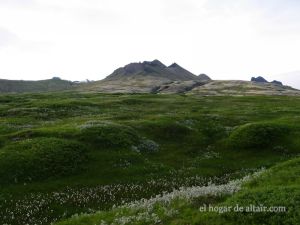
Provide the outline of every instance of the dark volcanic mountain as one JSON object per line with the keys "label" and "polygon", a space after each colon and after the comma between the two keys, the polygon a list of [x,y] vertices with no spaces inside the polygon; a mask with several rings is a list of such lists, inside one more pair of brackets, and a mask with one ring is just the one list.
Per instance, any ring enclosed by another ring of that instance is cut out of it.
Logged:
{"label": "dark volcanic mountain", "polygon": [[197,76],[178,65],[178,64],[174,63],[168,67],[162,63],[158,59],[153,61],[146,61],[138,63],[131,63],[114,71],[111,75],[104,79],[106,80],[116,80],[126,78],[133,78],[149,76],[168,80],[173,81],[175,80],[180,81],[197,80],[201,81],[201,78]]}
{"label": "dark volcanic mountain", "polygon": [[175,63],[169,66],[165,65],[158,60],[147,61],[136,63],[131,63],[114,71],[114,72],[103,80],[86,85],[82,87],[82,90],[115,93],[182,93],[190,90],[197,86],[202,85],[208,82],[210,78],[199,76],[197,76]]}

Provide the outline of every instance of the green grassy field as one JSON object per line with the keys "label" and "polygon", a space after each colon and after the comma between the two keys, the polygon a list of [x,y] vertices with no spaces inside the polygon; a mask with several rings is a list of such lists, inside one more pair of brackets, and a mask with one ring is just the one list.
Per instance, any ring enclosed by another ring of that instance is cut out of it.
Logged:
{"label": "green grassy field", "polygon": [[300,198],[300,157],[277,165],[265,171],[261,171],[248,179],[240,180],[236,180],[228,184],[216,186],[211,184],[207,186],[190,188],[176,192],[172,192],[172,195],[166,195],[153,199],[126,205],[107,211],[103,211],[90,215],[76,215],[65,221],[56,224],[59,225],[83,225],[106,224],[169,224],[173,225],[188,224],[222,225],[243,224],[299,224]]}
{"label": "green grassy field", "polygon": [[[179,95],[123,94],[107,94],[63,92],[58,93],[7,95],[0,95],[0,221],[4,224],[48,224],[70,218],[73,214],[94,213],[100,210],[105,211],[99,216],[89,217],[83,216],[62,224],[99,224],[103,221],[113,221],[116,211],[110,209],[143,198],[148,199],[162,193],[171,192],[181,187],[202,186],[213,183],[220,186],[254,172],[263,167],[267,168],[296,157],[300,152],[300,97],[277,96],[209,97]],[[293,196],[297,196],[298,181],[291,171],[299,174],[299,168],[292,169],[283,163],[288,168],[277,166],[266,172],[274,175],[262,178],[256,178],[243,186],[242,191],[230,196],[225,195],[195,198],[192,202],[184,200],[173,200],[170,206],[162,206],[158,204],[154,210],[163,224],[230,224],[236,220],[243,224],[259,224],[266,215],[249,216],[231,213],[221,215],[212,213],[199,214],[197,209],[204,202],[215,204],[234,204],[239,201],[247,203],[264,200],[268,203],[285,203],[289,206],[299,207],[299,200],[292,201]],[[280,223],[277,217],[271,218],[272,223],[264,224],[291,224],[300,219],[299,214],[290,214],[294,219],[285,218],[286,223]],[[275,168],[282,168],[282,177],[286,177],[286,182],[279,183],[280,177],[275,177]],[[147,221],[137,221],[136,224],[152,224],[156,217]],[[166,216],[163,209],[175,209]],[[130,215],[131,211],[125,208],[124,216]],[[290,161],[295,164],[299,161]]]}

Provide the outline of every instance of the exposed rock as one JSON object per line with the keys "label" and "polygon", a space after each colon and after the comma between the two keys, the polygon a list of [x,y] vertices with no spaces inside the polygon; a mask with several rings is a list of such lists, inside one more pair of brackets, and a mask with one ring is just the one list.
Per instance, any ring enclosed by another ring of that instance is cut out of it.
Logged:
{"label": "exposed rock", "polygon": [[252,77],[251,80],[252,82],[263,83],[269,83],[282,86],[283,84],[282,82],[275,80],[271,81],[273,82],[268,82],[267,80],[260,76],[256,78],[254,77]]}
{"label": "exposed rock", "polygon": [[252,77],[251,80],[253,82],[268,83],[268,81],[261,76],[257,76],[259,77],[254,78],[256,77]]}
{"label": "exposed rock", "polygon": [[191,90],[196,87],[206,84],[206,82],[196,81],[172,81],[174,82],[169,82],[165,84],[158,86],[153,93],[185,93]]}
{"label": "exposed rock", "polygon": [[208,75],[204,74],[200,74],[198,77],[203,81],[211,81],[211,79]]}
{"label": "exposed rock", "polygon": [[282,86],[284,84],[282,82],[275,80],[269,83],[273,83],[273,84]]}

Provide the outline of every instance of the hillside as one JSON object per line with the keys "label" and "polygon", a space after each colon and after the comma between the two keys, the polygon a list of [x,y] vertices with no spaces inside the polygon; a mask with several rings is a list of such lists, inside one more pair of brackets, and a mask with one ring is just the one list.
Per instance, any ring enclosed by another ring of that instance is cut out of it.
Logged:
{"label": "hillside", "polygon": [[0,93],[15,93],[34,92],[45,92],[62,91],[71,89],[77,86],[77,84],[73,82],[59,79],[60,78],[54,78],[52,79],[36,81],[11,80],[0,79]]}
{"label": "hillside", "polygon": [[[100,218],[108,222],[119,218],[111,209],[115,206],[120,206],[144,199],[162,199],[155,196],[189,196],[193,193],[220,193],[232,194],[239,189],[243,177],[263,167],[270,167],[299,155],[300,143],[300,102],[298,96],[202,96],[198,95],[116,94],[63,92],[57,93],[0,95],[0,220],[2,224],[19,225],[34,224],[45,225],[67,219],[76,214],[103,212]],[[187,202],[178,202],[179,206],[174,203],[174,210],[158,206],[151,215],[125,210],[123,217],[139,215],[140,220],[151,218],[143,224],[152,224],[157,215],[166,225],[169,220],[174,224],[192,224],[191,217],[197,222],[199,205],[203,202],[221,203],[226,199],[220,198],[199,198],[192,206]],[[78,224],[102,224],[98,216],[91,216],[86,219],[78,217]],[[287,197],[285,204],[298,206],[297,201],[291,201],[293,192],[288,189],[280,188],[282,195]],[[284,174],[284,182],[288,184],[287,179],[292,176],[291,181],[296,181],[299,172]],[[266,201],[273,201],[272,194],[264,196],[259,193]],[[113,224],[135,224],[130,222],[121,220]],[[256,198],[256,193],[244,195],[249,198]]]}

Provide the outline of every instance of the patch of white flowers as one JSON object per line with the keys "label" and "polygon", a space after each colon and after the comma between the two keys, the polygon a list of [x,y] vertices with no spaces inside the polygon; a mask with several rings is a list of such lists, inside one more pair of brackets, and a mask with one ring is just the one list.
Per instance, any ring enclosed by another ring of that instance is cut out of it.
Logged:
{"label": "patch of white flowers", "polygon": [[[170,217],[178,212],[167,207],[174,199],[182,198],[186,200],[190,200],[199,196],[232,194],[240,189],[241,184],[253,177],[257,176],[260,173],[255,173],[242,179],[228,182],[230,175],[224,176],[221,179],[216,177],[208,179],[201,177],[187,177],[184,179],[180,176],[176,179],[180,172],[173,171],[169,175],[175,179],[162,178],[156,179],[152,179],[145,183],[114,184],[90,187],[82,187],[72,188],[68,187],[60,191],[41,193],[33,193],[25,195],[21,199],[17,199],[13,196],[7,196],[4,198],[0,199],[0,218],[2,223],[11,224],[48,224],[70,216],[70,212],[67,211],[69,207],[83,210],[87,213],[93,213],[97,210],[104,210],[112,207],[127,210],[135,210],[134,216],[129,216],[125,214],[119,214],[113,224],[130,224],[134,221],[143,221],[152,224],[158,223],[161,219],[155,214],[154,208],[157,203],[162,207],[163,214]],[[60,215],[53,210],[59,206],[65,211]],[[141,197],[149,197],[149,199],[141,199]]]}
{"label": "patch of white flowers", "polygon": [[161,194],[149,199],[141,199],[141,200],[129,203],[122,207],[136,208],[134,207],[143,208],[151,208],[158,203],[164,205],[169,205],[173,200],[178,199],[184,199],[189,201],[195,198],[202,196],[214,196],[231,195],[241,189],[242,184],[260,175],[264,169],[261,170],[251,175],[247,175],[241,179],[234,180],[227,183],[228,184],[223,184],[217,185],[213,183],[210,183],[204,186],[182,187],[169,193],[165,193]]}
{"label": "patch of white flowers", "polygon": [[[100,225],[126,225],[135,224],[141,222],[148,224],[160,224],[163,218],[167,217],[171,217],[179,213],[178,211],[170,207],[174,200],[183,200],[189,202],[196,198],[203,196],[218,196],[231,195],[237,192],[241,189],[242,184],[250,180],[259,176],[265,169],[261,169],[260,171],[256,172],[251,175],[248,175],[241,179],[233,180],[225,184],[215,185],[217,184],[212,183],[202,186],[182,187],[177,190],[174,190],[171,192],[158,195],[149,199],[143,199],[122,205],[124,206],[114,207],[115,212],[113,221],[109,221],[101,220]],[[160,207],[160,216],[154,209],[158,207]]]}

